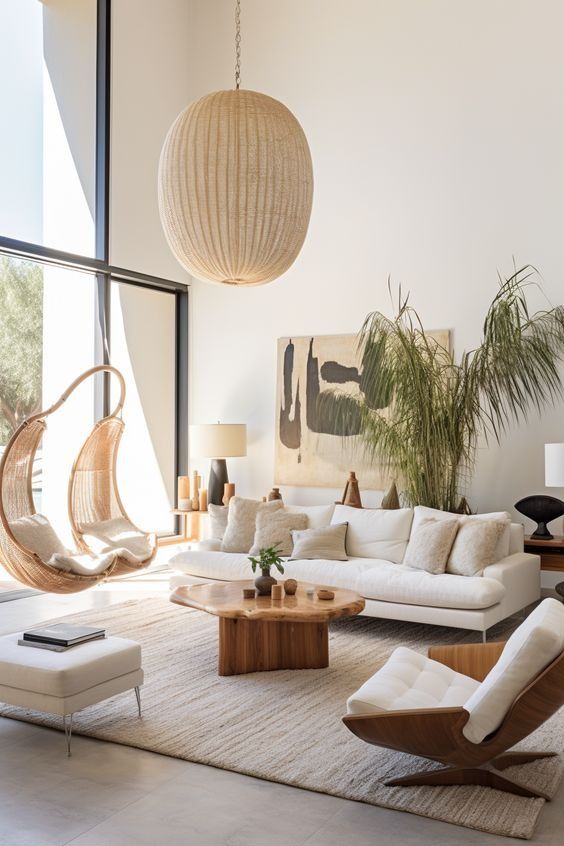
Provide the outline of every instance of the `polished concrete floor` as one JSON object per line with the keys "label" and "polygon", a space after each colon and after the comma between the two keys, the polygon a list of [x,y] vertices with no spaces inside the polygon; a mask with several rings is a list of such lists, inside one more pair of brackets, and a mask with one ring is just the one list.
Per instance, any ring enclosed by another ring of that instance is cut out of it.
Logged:
{"label": "polished concrete floor", "polygon": [[[0,719],[0,846],[60,846],[71,843],[80,846],[228,846],[299,846],[342,846],[349,841],[357,846],[479,846],[507,845],[510,840],[398,812],[331,797],[130,748],[79,737],[73,738],[73,757],[66,759],[62,733],[12,720]],[[135,581],[127,580],[71,597],[37,596],[0,604],[0,633],[11,632],[63,614],[143,596],[166,595],[167,575],[156,573]],[[545,846],[561,846],[564,842],[564,785],[555,799],[544,807],[533,843]]]}

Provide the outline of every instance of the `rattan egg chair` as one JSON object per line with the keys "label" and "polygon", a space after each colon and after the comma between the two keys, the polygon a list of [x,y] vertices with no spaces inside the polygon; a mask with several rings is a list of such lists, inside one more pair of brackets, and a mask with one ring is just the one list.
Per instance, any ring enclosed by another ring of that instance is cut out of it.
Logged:
{"label": "rattan egg chair", "polygon": [[20,425],[6,446],[0,462],[0,559],[3,566],[15,579],[32,588],[55,593],[73,593],[87,589],[103,581],[115,572],[117,562],[115,558],[104,572],[93,575],[82,575],[57,569],[44,562],[35,551],[18,541],[10,526],[22,518],[31,517],[36,514],[32,491],[32,478],[35,455],[47,425],[45,420],[58,410],[79,384],[95,372],[114,369],[104,366],[91,369],[74,381],[56,402],[48,409],[31,416]]}
{"label": "rattan egg chair", "polygon": [[[155,535],[142,531],[130,519],[123,505],[117,485],[116,470],[119,446],[125,425],[120,416],[125,399],[125,382],[121,373],[113,367],[101,366],[91,370],[88,375],[101,370],[111,372],[120,382],[120,398],[113,412],[96,424],[81,448],[72,470],[68,490],[68,512],[74,539],[79,549],[86,553],[109,552],[113,548],[118,549],[118,555],[112,575],[116,576],[130,574],[148,566],[155,556],[157,547]],[[111,545],[101,550],[92,547],[97,527],[112,526],[119,527],[119,535],[115,538],[107,538]],[[128,536],[133,538],[143,551],[143,555],[125,557],[119,554],[119,546],[127,547],[127,539],[121,544],[119,538]]]}

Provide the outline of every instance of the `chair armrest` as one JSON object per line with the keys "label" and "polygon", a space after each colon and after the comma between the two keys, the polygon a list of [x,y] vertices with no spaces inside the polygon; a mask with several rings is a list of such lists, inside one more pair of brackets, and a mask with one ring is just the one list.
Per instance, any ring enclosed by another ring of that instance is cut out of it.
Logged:
{"label": "chair armrest", "polygon": [[424,757],[439,759],[448,756],[463,742],[462,729],[470,715],[461,707],[450,708],[420,709],[389,711],[366,714],[348,714],[343,717],[343,721],[347,728],[365,742]]}
{"label": "chair armrest", "polygon": [[493,642],[484,644],[465,644],[429,647],[428,657],[452,669],[457,672],[480,681],[484,679],[497,662],[505,645],[505,642]]}

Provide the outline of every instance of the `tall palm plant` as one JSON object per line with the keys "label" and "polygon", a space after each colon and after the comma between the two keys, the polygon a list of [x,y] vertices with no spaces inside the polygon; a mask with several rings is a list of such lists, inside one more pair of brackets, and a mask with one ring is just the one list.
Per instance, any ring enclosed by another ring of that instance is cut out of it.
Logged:
{"label": "tall palm plant", "polygon": [[324,399],[321,411],[333,419],[335,425],[346,432],[347,422],[360,421],[360,442],[365,453],[386,471],[400,480],[405,504],[420,504],[451,511],[460,510],[463,489],[474,468],[478,438],[482,435],[499,441],[511,422],[526,418],[531,409],[539,410],[562,396],[563,385],[558,363],[564,356],[564,306],[529,314],[525,293],[535,271],[528,265],[501,283],[484,322],[481,343],[476,349],[463,353],[458,364],[450,352],[424,333],[418,314],[400,294],[398,314],[392,320],[377,311],[367,316],[359,336],[361,364],[360,396],[335,396]]}

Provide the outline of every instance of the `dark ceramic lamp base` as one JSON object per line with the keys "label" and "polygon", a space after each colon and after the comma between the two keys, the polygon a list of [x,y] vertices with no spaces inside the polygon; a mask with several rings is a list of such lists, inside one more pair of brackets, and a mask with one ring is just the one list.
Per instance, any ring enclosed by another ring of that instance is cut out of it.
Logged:
{"label": "dark ceramic lamp base", "polygon": [[224,486],[229,480],[227,470],[226,459],[212,459],[211,464],[208,486],[208,502],[214,504],[219,505],[223,505]]}
{"label": "dark ceramic lamp base", "polygon": [[537,527],[530,537],[548,540],[553,538],[547,527],[547,523],[555,519],[564,515],[564,502],[554,497],[539,495],[533,495],[520,500],[515,505],[516,510],[523,514],[527,517],[537,522]]}
{"label": "dark ceramic lamp base", "polygon": [[546,521],[540,521],[535,530],[531,535],[531,538],[538,538],[548,540],[553,539],[553,536],[548,529]]}

